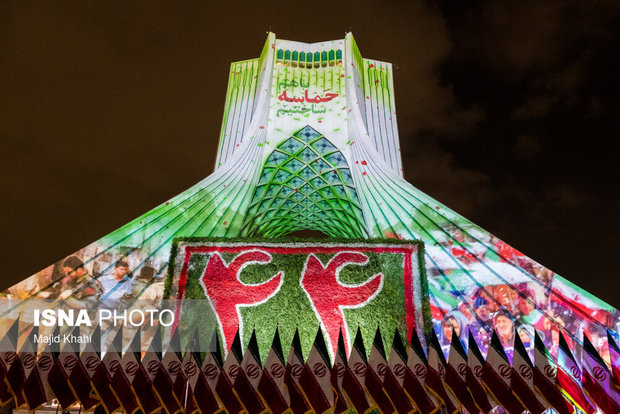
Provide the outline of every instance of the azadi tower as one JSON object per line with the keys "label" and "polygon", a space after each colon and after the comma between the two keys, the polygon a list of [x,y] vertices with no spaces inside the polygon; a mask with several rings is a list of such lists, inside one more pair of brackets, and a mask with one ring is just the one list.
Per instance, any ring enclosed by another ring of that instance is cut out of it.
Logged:
{"label": "azadi tower", "polygon": [[[26,341],[36,320],[30,310],[40,307],[95,310],[152,309],[174,308],[176,322],[164,334],[165,345],[177,326],[185,343],[196,325],[216,333],[225,354],[231,349],[260,348],[255,357],[266,363],[276,328],[284,345],[299,343],[299,359],[314,357],[316,328],[326,343],[331,365],[338,360],[341,343],[345,358],[363,341],[377,347],[376,327],[380,326],[388,350],[397,330],[408,339],[416,332],[428,349],[429,365],[434,343],[447,356],[456,336],[466,348],[474,341],[485,356],[499,343],[510,363],[522,346],[533,357],[536,339],[562,367],[568,349],[582,366],[591,347],[609,374],[615,358],[608,344],[620,327],[619,311],[531,259],[410,184],[403,178],[394,94],[392,65],[362,57],[351,33],[343,39],[310,44],[278,39],[270,32],[259,58],[235,62],[231,67],[215,170],[199,183],[97,241],[2,292],[2,333],[20,316],[16,346]],[[184,315],[190,299],[209,302],[203,313]],[[144,351],[157,336],[152,325],[142,327]],[[290,238],[311,229],[326,236],[315,240]],[[102,325],[103,343],[115,347],[108,327]],[[129,325],[123,334],[127,346],[135,331]],[[586,389],[586,375],[574,379]]]}

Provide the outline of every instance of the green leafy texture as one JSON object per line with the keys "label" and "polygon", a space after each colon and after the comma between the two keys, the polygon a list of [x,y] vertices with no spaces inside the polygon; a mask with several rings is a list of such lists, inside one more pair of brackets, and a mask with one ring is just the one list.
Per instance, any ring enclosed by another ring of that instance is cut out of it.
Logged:
{"label": "green leafy texture", "polygon": [[[273,254],[272,263],[247,265],[239,276],[243,283],[263,283],[279,272],[285,273],[280,291],[266,302],[257,306],[241,307],[244,347],[247,346],[252,330],[256,329],[261,359],[266,359],[276,327],[279,328],[284,350],[288,353],[288,345],[292,340],[296,328],[299,329],[304,356],[308,354],[314,340],[319,324],[308,297],[300,285],[301,274],[308,254],[281,255]],[[403,263],[402,254],[365,252],[369,259],[365,266],[351,265],[345,266],[340,273],[340,281],[345,284],[361,284],[380,272],[384,275],[383,289],[363,307],[343,310],[349,336],[353,338],[359,325],[365,342],[372,343],[377,326],[381,327],[385,348],[390,349],[395,328],[403,333],[407,333],[403,277]],[[199,327],[201,343],[208,343],[215,328],[216,315],[206,300],[190,300],[207,298],[200,280],[204,273],[210,254],[193,254],[189,265],[185,291],[185,299],[179,327],[183,345],[194,333],[195,327]],[[424,317],[424,330],[428,330],[430,318],[427,287],[423,263],[423,244],[414,242],[418,246],[417,261],[412,264],[419,267],[420,282],[423,292],[413,292],[423,299],[421,304]],[[371,248],[373,243],[390,244],[413,243],[396,240],[363,240]],[[325,266],[334,254],[315,254]],[[222,253],[222,257],[228,264],[238,253]],[[214,239],[183,239],[183,241],[207,241],[211,243]],[[343,239],[340,243],[352,244],[360,242]],[[278,244],[292,242],[289,240],[272,241]],[[314,243],[322,240],[303,240]],[[246,244],[252,244],[251,240],[243,240]],[[339,242],[329,239],[328,244]],[[222,242],[234,241],[228,238]],[[168,283],[173,279],[169,274]],[[264,244],[266,240],[257,240]],[[192,304],[186,307],[185,302]]]}

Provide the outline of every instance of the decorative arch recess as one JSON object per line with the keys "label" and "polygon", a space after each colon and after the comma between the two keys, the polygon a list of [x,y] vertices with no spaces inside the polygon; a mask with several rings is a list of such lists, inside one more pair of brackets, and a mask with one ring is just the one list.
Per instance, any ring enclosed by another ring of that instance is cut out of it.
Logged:
{"label": "decorative arch recess", "polygon": [[333,237],[358,238],[366,236],[363,215],[347,161],[344,156],[331,142],[310,126],[306,126],[278,145],[270,155],[264,165],[251,202],[244,224],[243,236],[279,237],[295,231],[304,230],[317,230]]}

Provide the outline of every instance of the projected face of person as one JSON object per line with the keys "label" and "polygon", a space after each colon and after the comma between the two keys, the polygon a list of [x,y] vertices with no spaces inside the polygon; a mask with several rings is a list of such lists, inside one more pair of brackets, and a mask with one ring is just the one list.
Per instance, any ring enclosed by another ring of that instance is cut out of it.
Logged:
{"label": "projected face of person", "polygon": [[128,267],[126,266],[119,266],[115,267],[114,275],[117,280],[121,280],[128,272]]}
{"label": "projected face of person", "polygon": [[490,313],[488,305],[484,304],[479,306],[476,310],[476,312],[481,321],[486,321],[490,319]]}
{"label": "projected face of person", "polygon": [[500,340],[504,341],[508,340],[512,337],[513,327],[513,323],[507,316],[503,315],[498,315],[495,320],[495,328],[500,339]]}
{"label": "projected face of person", "polygon": [[452,330],[453,328],[455,332],[458,337],[460,334],[460,328],[457,322],[454,318],[448,318],[445,322],[444,320],[443,329],[443,334],[445,339],[449,342],[452,340]]}
{"label": "projected face of person", "polygon": [[70,267],[64,267],[63,269],[66,275],[65,280],[67,281],[72,280],[76,280],[80,278],[84,275],[84,268],[80,267],[76,269],[74,269]]}
{"label": "projected face of person", "polygon": [[526,329],[520,329],[519,331],[519,335],[521,340],[524,344],[528,344],[531,343],[532,339]]}

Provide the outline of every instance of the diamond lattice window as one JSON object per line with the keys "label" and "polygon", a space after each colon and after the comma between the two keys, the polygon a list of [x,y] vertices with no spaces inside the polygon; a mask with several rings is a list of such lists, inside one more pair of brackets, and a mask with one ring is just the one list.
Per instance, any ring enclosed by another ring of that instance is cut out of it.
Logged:
{"label": "diamond lattice window", "polygon": [[278,146],[269,156],[259,178],[259,184],[254,193],[244,225],[244,236],[279,237],[298,230],[317,230],[334,237],[364,237],[366,233],[364,229],[362,211],[360,207],[357,194],[347,162],[343,154],[328,140],[310,126],[306,126]]}

